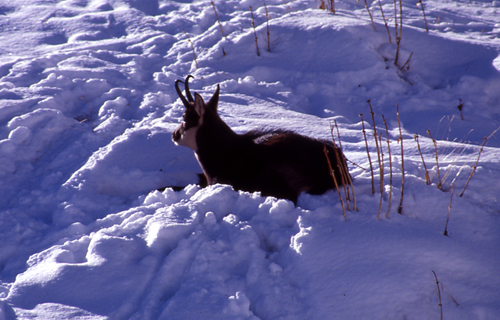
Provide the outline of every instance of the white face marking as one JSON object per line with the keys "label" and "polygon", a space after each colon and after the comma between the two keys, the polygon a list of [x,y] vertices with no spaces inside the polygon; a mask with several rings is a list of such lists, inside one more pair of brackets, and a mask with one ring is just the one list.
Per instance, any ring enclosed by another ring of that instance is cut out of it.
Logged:
{"label": "white face marking", "polygon": [[196,140],[196,136],[198,127],[194,127],[182,132],[179,140],[175,142],[176,145],[185,146],[190,148],[196,152],[197,151]]}
{"label": "white face marking", "polygon": [[[198,129],[202,124],[202,118],[200,118],[197,126],[189,128],[188,130],[182,130],[181,136],[179,140],[175,142],[173,142],[177,145],[185,146],[191,148],[195,153],[198,150],[196,142],[196,137]],[[182,125],[184,126],[184,122]]]}

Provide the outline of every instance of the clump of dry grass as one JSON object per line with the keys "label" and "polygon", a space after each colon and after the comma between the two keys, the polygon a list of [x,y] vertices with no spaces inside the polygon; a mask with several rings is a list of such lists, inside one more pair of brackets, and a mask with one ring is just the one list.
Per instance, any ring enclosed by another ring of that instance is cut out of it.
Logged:
{"label": "clump of dry grass", "polygon": [[331,175],[338,194],[341,204],[343,212],[344,219],[346,219],[346,215],[344,203],[343,199],[340,192],[339,185],[335,176],[334,171],[331,164],[328,154],[328,149],[327,151],[326,145],[323,145],[324,148],[323,149],[325,156],[327,160],[328,166],[330,171],[330,175]]}

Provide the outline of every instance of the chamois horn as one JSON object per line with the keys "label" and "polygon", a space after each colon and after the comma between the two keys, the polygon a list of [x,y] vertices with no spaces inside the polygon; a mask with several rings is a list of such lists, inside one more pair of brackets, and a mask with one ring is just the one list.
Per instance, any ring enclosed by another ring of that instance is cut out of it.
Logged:
{"label": "chamois horn", "polygon": [[[192,106],[190,102],[194,102],[194,100],[192,95],[190,92],[188,82],[190,77],[191,78],[195,78],[191,75],[189,75],[184,82],[181,80],[176,80],[175,83],[175,88],[181,100],[185,106],[186,107]],[[179,83],[185,83],[185,90],[187,98],[183,95],[179,87]]]}

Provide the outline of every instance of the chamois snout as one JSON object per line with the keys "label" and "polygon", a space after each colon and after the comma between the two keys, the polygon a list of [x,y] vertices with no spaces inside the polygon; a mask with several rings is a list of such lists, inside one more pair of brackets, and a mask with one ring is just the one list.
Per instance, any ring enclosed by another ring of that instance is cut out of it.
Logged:
{"label": "chamois snout", "polygon": [[172,140],[175,144],[176,143],[180,140],[181,136],[180,130],[178,129],[176,129],[172,134]]}

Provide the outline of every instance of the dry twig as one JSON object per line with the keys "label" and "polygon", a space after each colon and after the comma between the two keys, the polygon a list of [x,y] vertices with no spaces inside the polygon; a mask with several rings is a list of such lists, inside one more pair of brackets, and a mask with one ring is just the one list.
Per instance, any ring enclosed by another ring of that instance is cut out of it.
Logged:
{"label": "dry twig", "polygon": [[435,151],[436,165],[438,177],[438,183],[437,187],[441,190],[442,190],[442,182],[439,169],[438,153],[437,144],[436,140],[433,138],[431,134],[429,129],[426,131],[432,140],[435,147]]}
{"label": "dry twig", "polygon": [[431,183],[429,175],[421,150],[419,142],[419,136],[420,135],[416,134],[414,136],[415,142],[416,140],[418,150],[421,157],[425,172],[426,184],[428,185],[432,184]]}
{"label": "dry twig", "polygon": [[194,59],[196,65],[196,69],[198,69],[198,63],[196,57],[194,46],[191,40],[184,29],[183,30],[183,31],[186,36],[188,40],[191,45],[193,53]]}
{"label": "dry twig", "polygon": [[398,103],[397,105],[397,116],[399,131],[400,135],[398,141],[401,145],[401,165],[402,179],[401,196],[400,203],[398,209],[398,213],[402,215],[403,203],[404,192],[405,180],[404,159],[404,155],[403,150],[404,150],[403,145],[403,140],[401,127],[400,123],[399,110]]}
{"label": "dry twig", "polygon": [[366,136],[366,133],[364,125],[363,114],[359,114],[362,124],[362,130],[364,137],[367,153],[368,158],[370,167],[371,178],[372,188],[372,194],[376,193],[375,192],[374,182],[373,169],[368,144]]}
{"label": "dry twig", "polygon": [[346,214],[344,204],[336,178],[331,164],[330,160],[328,156],[328,151],[326,147],[326,145],[325,144],[323,150],[327,161],[331,176],[332,176],[334,183],[335,186],[338,193],[342,208],[343,212],[344,219],[346,219]]}
{"label": "dry twig", "polygon": [[436,282],[436,286],[437,286],[439,302],[438,306],[440,307],[440,319],[443,320],[443,307],[442,303],[441,294],[439,286],[439,282],[436,274],[432,269],[432,273],[434,274]]}
{"label": "dry twig", "polygon": [[381,160],[381,153],[378,140],[378,136],[376,128],[376,124],[375,122],[373,109],[370,100],[367,100],[368,103],[370,107],[370,111],[372,119],[373,125],[373,133],[375,141],[378,159],[379,167],[381,190],[381,194],[383,191],[383,175],[382,177],[383,172]]}
{"label": "dry twig", "polygon": [[382,0],[379,0],[379,5],[383,20],[388,34],[390,44],[391,42],[392,44],[392,41],[390,33],[387,22],[385,18],[385,16],[382,8],[381,1]]}
{"label": "dry twig", "polygon": [[270,38],[269,21],[269,16],[266,4],[264,3],[265,10],[266,14],[267,32],[267,38],[268,48],[268,52],[271,52],[270,42]]}
{"label": "dry twig", "polygon": [[422,9],[424,20],[425,24],[426,32],[430,32],[429,31],[426,18],[425,12],[422,0],[419,0],[419,3]]}
{"label": "dry twig", "polygon": [[226,37],[223,30],[221,23],[219,19],[215,5],[213,1],[213,0],[211,2],[211,3],[213,7],[216,17],[222,33],[223,37]]}
{"label": "dry twig", "polygon": [[448,233],[447,228],[449,220],[452,204],[453,194],[454,188],[454,184],[452,184],[450,194],[451,192],[450,199],[450,203],[448,207],[448,212],[445,227],[445,231],[444,229],[443,235],[448,236]]}
{"label": "dry twig", "polygon": [[337,164],[337,169],[338,171],[341,175],[341,179],[342,185],[344,189],[344,194],[346,198],[347,211],[348,210],[350,211],[349,199],[350,199],[349,195],[348,186],[348,181],[345,175],[346,168],[343,167],[340,157],[338,153],[337,146],[333,133],[333,126],[331,126],[331,135],[334,147],[333,147]]}
{"label": "dry twig", "polygon": [[383,156],[384,156],[382,148],[382,135],[380,132],[379,136],[380,148],[381,159],[380,174],[380,190],[381,194],[380,196],[379,211],[377,217],[377,219],[380,219],[381,210],[382,206],[384,190],[384,171]]}
{"label": "dry twig", "polygon": [[405,67],[406,66],[407,66],[406,70],[408,71],[410,67],[409,64],[411,58],[413,54],[413,52],[411,52],[409,57],[405,63],[400,69],[402,72]]}
{"label": "dry twig", "polygon": [[395,8],[395,13],[396,33],[396,40],[397,48],[395,60],[394,65],[398,66],[399,55],[401,39],[402,39],[402,28],[403,24],[402,11],[402,0],[399,1],[400,17],[399,15],[400,21],[399,26],[399,30],[398,32],[397,17],[396,0],[394,0]]}
{"label": "dry twig", "polygon": [[461,98],[459,98],[459,105],[457,107],[458,111],[459,110],[461,118],[461,120],[464,120],[463,113],[463,107],[464,105]]}
{"label": "dry twig", "polygon": [[462,197],[469,183],[477,168],[478,163],[485,144],[488,138],[489,137],[485,137],[480,147],[480,148],[476,162],[470,175],[466,183],[462,192],[459,196],[460,197]]}
{"label": "dry twig", "polygon": [[480,150],[478,154],[478,157],[474,166],[473,165],[473,170],[470,175],[461,194],[460,193],[460,197],[462,197],[471,179],[475,172],[476,171],[480,156],[483,150],[485,144],[487,140],[488,139],[494,135],[499,129],[500,131],[500,127],[499,127],[490,134],[489,136],[484,138],[483,142],[482,142]]}
{"label": "dry twig", "polygon": [[376,28],[374,23],[373,18],[370,11],[369,10],[367,2],[367,0],[363,0],[365,1],[365,7],[369,15],[372,25],[373,28],[376,32]]}
{"label": "dry twig", "polygon": [[255,26],[254,17],[253,13],[252,6],[249,6],[251,13],[252,18],[252,22],[251,23],[254,31],[256,47],[257,56],[260,56],[260,53],[258,45],[258,40],[256,31]]}
{"label": "dry twig", "polygon": [[386,214],[386,218],[388,218],[391,207],[392,201],[392,193],[393,183],[392,164],[391,153],[389,136],[387,124],[386,120],[382,114],[383,121],[386,129],[386,133],[388,150],[389,163],[390,173],[390,187],[388,205],[388,209]]}

